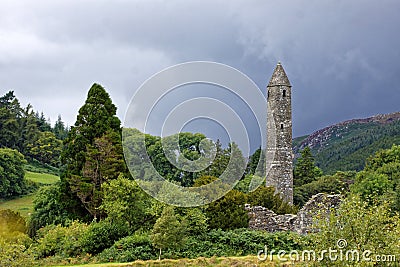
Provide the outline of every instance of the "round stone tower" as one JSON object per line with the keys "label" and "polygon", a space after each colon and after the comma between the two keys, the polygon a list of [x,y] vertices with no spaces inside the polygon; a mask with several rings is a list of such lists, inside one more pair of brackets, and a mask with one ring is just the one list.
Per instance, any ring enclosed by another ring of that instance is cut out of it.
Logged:
{"label": "round stone tower", "polygon": [[293,202],[293,163],[292,140],[292,118],[291,95],[291,84],[280,62],[278,63],[267,87],[267,113],[268,121],[272,119],[274,123],[267,121],[267,151],[266,151],[268,166],[270,166],[270,171],[267,170],[266,185],[275,187],[277,193],[281,195],[284,200],[292,204]]}

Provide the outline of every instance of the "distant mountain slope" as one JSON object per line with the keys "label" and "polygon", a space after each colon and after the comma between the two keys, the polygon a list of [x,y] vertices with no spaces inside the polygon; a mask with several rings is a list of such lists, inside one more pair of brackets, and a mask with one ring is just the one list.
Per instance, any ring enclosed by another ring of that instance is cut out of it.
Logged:
{"label": "distant mountain slope", "polygon": [[293,140],[293,145],[294,153],[298,156],[298,152],[306,146],[310,147],[316,160],[317,165],[326,173],[333,173],[339,170],[345,171],[348,170],[359,170],[363,169],[366,159],[380,149],[390,148],[394,144],[400,144],[400,112],[390,114],[378,115],[363,119],[353,119],[330,126],[315,132],[307,137],[298,137]]}

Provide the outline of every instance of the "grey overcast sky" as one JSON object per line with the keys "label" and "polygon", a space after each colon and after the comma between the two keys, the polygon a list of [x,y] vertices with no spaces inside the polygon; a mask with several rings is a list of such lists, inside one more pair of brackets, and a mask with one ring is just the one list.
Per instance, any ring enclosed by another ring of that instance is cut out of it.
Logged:
{"label": "grey overcast sky", "polygon": [[35,110],[42,111],[54,122],[59,114],[70,126],[74,123],[79,108],[84,102],[88,90],[95,81],[104,86],[118,107],[118,114],[122,121],[129,101],[137,88],[148,78],[155,73],[174,64],[196,60],[216,61],[236,68],[250,77],[264,91],[277,62],[281,61],[293,86],[293,126],[294,136],[307,134],[328,125],[349,119],[399,111],[400,89],[400,0],[295,0],[252,0],[248,1],[224,0],[179,1],[173,0],[115,0],[111,1],[95,0],[78,1],[70,0],[42,0],[30,1],[0,0],[0,95],[13,89],[23,105],[31,103]]}

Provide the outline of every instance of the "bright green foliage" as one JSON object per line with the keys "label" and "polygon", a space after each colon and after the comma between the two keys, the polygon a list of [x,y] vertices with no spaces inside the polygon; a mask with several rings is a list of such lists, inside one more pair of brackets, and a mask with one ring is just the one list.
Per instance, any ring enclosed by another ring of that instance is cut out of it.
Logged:
{"label": "bright green foliage", "polygon": [[214,176],[205,175],[200,177],[195,180],[193,186],[196,187],[200,187],[200,186],[209,184],[217,180],[218,178]]}
{"label": "bright green foliage", "polygon": [[255,190],[257,188],[253,188],[257,185],[260,185],[265,184],[265,178],[262,178],[261,176],[250,174],[248,174],[240,180],[235,186],[234,189],[235,189],[244,193],[248,193]]}
{"label": "bright green foliage", "polygon": [[[332,213],[329,219],[321,218],[316,225],[321,231],[313,236],[314,249],[318,252],[331,248],[338,249],[337,242],[342,239],[346,241],[347,245],[343,248],[344,252],[351,250],[357,250],[362,258],[362,253],[368,250],[372,252],[369,256],[372,260],[377,255],[400,255],[400,220],[398,215],[392,216],[388,203],[383,202],[377,205],[369,205],[357,196],[352,195],[344,201],[336,212]],[[340,258],[334,262],[335,266],[359,266],[367,266],[367,262],[341,261]],[[324,263],[328,265],[329,261],[324,261],[317,266],[320,266]]]}
{"label": "bright green foliage", "polygon": [[322,171],[316,166],[315,165],[314,159],[311,153],[311,151],[309,147],[305,147],[303,151],[301,151],[301,156],[297,161],[294,171],[294,185],[297,186],[301,186],[308,183],[315,181],[316,179],[322,175]]}
{"label": "bright green foliage", "polygon": [[360,195],[362,199],[368,201],[370,204],[378,199],[383,200],[390,200],[393,209],[400,212],[400,191],[399,193],[400,185],[400,146],[394,146],[390,149],[378,151],[374,156],[369,158],[366,164],[365,170],[359,173],[354,184],[351,188],[352,192]]}
{"label": "bright green foliage", "polygon": [[27,185],[24,177],[25,173],[23,167],[26,162],[23,155],[17,151],[8,148],[0,149],[0,198],[7,198],[20,195],[25,193]]}
{"label": "bright green foliage", "polygon": [[83,235],[87,230],[88,226],[84,224],[77,221],[73,221],[70,225],[66,227],[61,225],[50,225],[43,228],[38,231],[38,239],[33,249],[35,256],[40,258],[45,257],[52,256],[73,257],[78,255],[82,253],[82,248],[80,240]]}
{"label": "bright green foliage", "polygon": [[[162,139],[158,137],[154,138],[148,137],[146,139],[146,148],[150,159],[154,167],[161,176],[168,180],[178,182],[183,186],[192,186],[194,180],[198,177],[198,173],[183,170],[184,162],[184,158],[190,161],[194,161],[200,158],[201,154],[200,147],[200,142],[206,138],[203,134],[195,133],[197,134],[187,133],[179,133]],[[164,152],[164,151],[170,155],[171,163],[168,159]],[[175,154],[174,151],[180,150],[180,154]],[[177,143],[179,147],[173,145]]]}
{"label": "bright green foliage", "polygon": [[62,141],[56,138],[56,136],[51,132],[40,132],[38,139],[35,143],[28,146],[30,148],[29,153],[32,157],[43,163],[49,164],[53,166],[59,166],[59,158],[61,153],[62,147]]}
{"label": "bright green foliage", "polygon": [[107,214],[109,219],[116,222],[127,222],[130,227],[134,229],[137,229],[144,226],[148,222],[153,222],[153,217],[150,210],[151,205],[154,200],[139,187],[135,181],[126,179],[121,175],[116,179],[103,184],[102,187],[104,193],[101,208]]}
{"label": "bright green foliage", "polygon": [[163,211],[161,216],[156,222],[152,230],[151,235],[151,239],[152,243],[155,247],[159,249],[159,259],[161,259],[161,254],[163,250],[167,248],[172,249],[177,249],[181,247],[186,243],[185,234],[186,230],[181,222],[179,222],[175,214],[173,206],[166,206]]}
{"label": "bright green foliage", "polygon": [[29,267],[34,266],[34,257],[28,249],[32,241],[24,234],[20,233],[21,234],[14,235],[14,240],[10,241],[0,237],[0,266],[15,267]]}
{"label": "bright green foliage", "polygon": [[[203,176],[212,176],[219,177],[226,170],[231,157],[232,159],[231,168],[227,171],[225,180],[230,182],[231,179],[235,179],[243,174],[245,169],[245,161],[243,156],[237,145],[233,143],[227,148],[223,149],[219,140],[215,144],[215,148],[206,138],[203,134],[197,133],[181,133],[162,138],[145,134],[145,141],[146,151],[141,151],[139,142],[143,142],[143,134],[135,129],[124,129],[124,145],[130,152],[125,154],[127,163],[131,168],[135,176],[143,180],[148,180],[154,177],[152,166],[164,179],[177,182],[181,185],[187,187],[193,186],[195,180]],[[186,168],[200,170],[202,171],[188,171]],[[212,152],[215,152],[215,158],[211,161]],[[148,159],[145,163],[142,159]]]}
{"label": "bright green foliage", "polygon": [[400,163],[400,145],[393,145],[390,149],[382,150],[378,151],[374,156],[370,156],[367,161],[366,164],[365,170],[368,171],[377,171],[384,166],[391,163]]}
{"label": "bright green foliage", "polygon": [[351,191],[361,196],[362,200],[370,202],[370,203],[375,201],[382,197],[386,198],[390,195],[393,195],[392,185],[387,175],[364,171],[357,174],[355,184],[351,187]]}
{"label": "bright green foliage", "polygon": [[80,237],[80,242],[81,248],[84,253],[96,254],[99,253],[105,249],[111,247],[114,243],[116,241],[128,235],[129,231],[128,225],[120,222],[113,222],[109,220],[103,220],[99,222],[92,222]]}
{"label": "bright green foliage", "polygon": [[64,209],[63,204],[61,200],[61,195],[59,185],[55,184],[49,186],[41,187],[35,196],[34,203],[34,211],[31,216],[29,223],[29,235],[33,238],[36,234],[37,230],[47,225],[56,224],[62,224],[70,220],[75,218]]}
{"label": "bright green foliage", "polygon": [[244,208],[244,203],[245,205],[247,199],[245,194],[234,189],[229,191],[225,196],[218,200],[209,204],[205,210],[208,220],[209,227],[213,229],[220,229],[224,230],[240,228],[244,228],[248,226],[249,219],[247,213]]}
{"label": "bright green foliage", "polygon": [[36,183],[49,185],[50,184],[54,184],[60,181],[60,180],[59,176],[54,175],[46,173],[38,173],[34,172],[26,171],[25,178],[29,181],[35,182]]}
{"label": "bright green foliage", "polygon": [[208,229],[208,222],[207,224],[208,219],[207,217],[201,208],[178,208],[177,210],[178,216],[180,220],[186,229],[186,233],[191,236],[194,236],[204,234]]}
{"label": "bright green foliage", "polygon": [[75,124],[71,129],[67,138],[64,142],[64,148],[61,159],[65,166],[65,170],[61,176],[61,189],[63,193],[63,198],[66,206],[70,212],[83,216],[84,214],[93,217],[101,217],[98,207],[100,206],[102,197],[101,188],[101,184],[105,181],[112,179],[117,178],[120,172],[125,172],[124,163],[122,159],[122,153],[120,121],[116,115],[116,107],[112,102],[109,95],[101,85],[93,84],[89,91],[85,103],[80,109]]}

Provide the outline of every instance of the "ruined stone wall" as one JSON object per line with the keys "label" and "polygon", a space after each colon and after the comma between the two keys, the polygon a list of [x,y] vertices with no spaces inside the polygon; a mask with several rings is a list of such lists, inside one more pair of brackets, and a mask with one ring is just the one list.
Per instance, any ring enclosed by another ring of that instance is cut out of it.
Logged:
{"label": "ruined stone wall", "polygon": [[260,206],[251,207],[249,204],[244,207],[247,211],[250,219],[249,224],[249,229],[260,230],[264,230],[269,232],[284,231],[293,231],[302,234],[306,234],[314,230],[312,226],[315,218],[317,216],[327,217],[333,209],[337,209],[341,202],[341,195],[329,195],[322,193],[314,195],[303,207],[296,215],[291,214],[279,215],[268,209]]}

